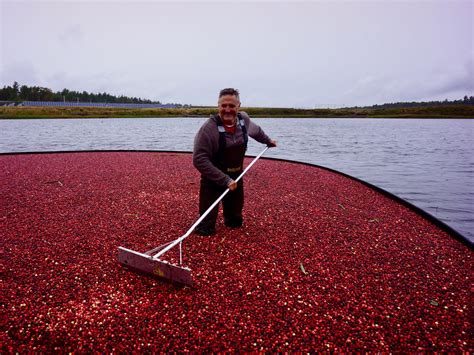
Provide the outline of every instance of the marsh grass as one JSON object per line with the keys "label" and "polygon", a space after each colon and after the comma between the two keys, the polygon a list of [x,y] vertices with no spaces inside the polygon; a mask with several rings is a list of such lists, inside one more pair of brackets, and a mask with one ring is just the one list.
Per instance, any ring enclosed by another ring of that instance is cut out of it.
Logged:
{"label": "marsh grass", "polygon": [[[371,118],[474,118],[474,106],[464,105],[457,106],[439,106],[373,109],[369,108],[334,109],[305,109],[283,108],[257,108],[253,107],[241,108],[252,117],[266,117],[285,118],[289,117],[302,118],[366,117]],[[0,119],[9,119],[50,118],[131,118],[160,117],[207,117],[216,111],[216,107],[172,108],[148,108],[140,109],[118,108],[78,107],[0,107]]]}

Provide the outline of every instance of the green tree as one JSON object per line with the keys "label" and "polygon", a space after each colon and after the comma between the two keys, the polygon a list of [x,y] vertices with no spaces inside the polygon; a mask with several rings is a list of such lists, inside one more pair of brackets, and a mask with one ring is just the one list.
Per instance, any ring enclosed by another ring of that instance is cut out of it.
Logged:
{"label": "green tree", "polygon": [[13,98],[11,99],[15,100],[18,100],[19,96],[19,86],[18,82],[15,81],[13,85]]}
{"label": "green tree", "polygon": [[31,99],[29,99],[31,91],[31,90],[32,89],[25,85],[20,86],[19,97],[22,100],[28,101]]}

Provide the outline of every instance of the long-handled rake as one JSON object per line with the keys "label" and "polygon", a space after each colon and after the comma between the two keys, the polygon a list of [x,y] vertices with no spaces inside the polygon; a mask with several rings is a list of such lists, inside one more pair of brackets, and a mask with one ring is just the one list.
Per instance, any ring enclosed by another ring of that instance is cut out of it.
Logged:
{"label": "long-handled rake", "polygon": [[[189,268],[183,266],[182,249],[182,243],[192,232],[196,227],[224,197],[230,190],[226,189],[222,194],[201,216],[190,228],[184,235],[173,241],[150,250],[143,253],[138,252],[127,248],[119,247],[118,259],[119,263],[126,267],[135,271],[160,278],[176,283],[191,286],[193,283],[191,272]],[[175,265],[159,258],[165,254],[165,253],[179,244],[179,265]],[[253,165],[266,151],[269,147],[267,146],[246,168],[238,177],[235,181],[238,182]]]}

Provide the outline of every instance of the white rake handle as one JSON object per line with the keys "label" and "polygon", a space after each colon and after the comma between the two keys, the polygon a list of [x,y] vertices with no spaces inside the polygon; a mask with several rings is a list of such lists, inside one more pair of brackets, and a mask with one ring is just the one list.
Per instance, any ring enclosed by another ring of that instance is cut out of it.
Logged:
{"label": "white rake handle", "polygon": [[[157,259],[175,246],[180,243],[189,236],[196,227],[211,211],[224,197],[230,190],[228,187],[217,200],[204,212],[201,216],[190,228],[184,235],[172,242],[170,244],[153,256],[154,259]],[[234,182],[238,182],[245,174],[255,163],[269,148],[268,145],[260,154],[253,159],[253,160],[246,168],[238,177]],[[181,258],[181,251],[180,253],[180,260]],[[179,261],[182,262],[182,260]]]}

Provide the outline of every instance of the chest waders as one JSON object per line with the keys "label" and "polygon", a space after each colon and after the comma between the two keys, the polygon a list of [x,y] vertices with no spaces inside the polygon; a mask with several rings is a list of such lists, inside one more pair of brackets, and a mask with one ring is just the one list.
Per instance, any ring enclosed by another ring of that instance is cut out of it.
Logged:
{"label": "chest waders", "polygon": [[[227,147],[226,140],[226,131],[220,119],[218,119],[217,129],[219,130],[219,150],[213,158],[212,162],[215,166],[234,180],[243,172],[243,163],[248,141],[248,135],[243,118],[238,113],[237,123],[240,127],[243,135],[243,143]],[[238,181],[236,189],[228,193],[222,200],[224,220],[225,225],[232,228],[236,228],[241,227],[243,222],[242,213],[244,202],[244,196],[243,179]],[[208,179],[201,177],[200,189],[199,210],[201,216],[227,188],[227,186],[221,186]],[[219,206],[217,205],[205,218],[196,229],[203,234],[214,234]]]}

